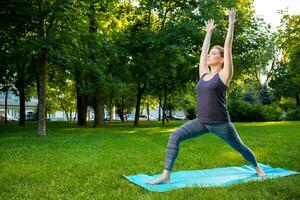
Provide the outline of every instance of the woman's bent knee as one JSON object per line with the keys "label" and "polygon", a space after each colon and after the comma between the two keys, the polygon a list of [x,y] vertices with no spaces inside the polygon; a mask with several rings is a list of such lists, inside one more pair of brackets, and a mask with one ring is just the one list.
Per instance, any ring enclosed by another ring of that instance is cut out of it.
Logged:
{"label": "woman's bent knee", "polygon": [[182,134],[178,131],[176,131],[172,133],[169,137],[169,141],[180,142],[182,137]]}

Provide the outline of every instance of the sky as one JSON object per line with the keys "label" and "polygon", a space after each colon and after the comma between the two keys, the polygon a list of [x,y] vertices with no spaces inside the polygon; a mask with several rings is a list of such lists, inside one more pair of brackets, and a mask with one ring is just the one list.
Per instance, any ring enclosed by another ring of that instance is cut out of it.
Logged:
{"label": "sky", "polygon": [[300,0],[255,0],[254,2],[254,6],[256,11],[256,15],[265,19],[265,21],[269,23],[275,28],[279,26],[281,17],[281,15],[276,11],[288,8],[288,13],[291,14],[296,14],[300,15]]}

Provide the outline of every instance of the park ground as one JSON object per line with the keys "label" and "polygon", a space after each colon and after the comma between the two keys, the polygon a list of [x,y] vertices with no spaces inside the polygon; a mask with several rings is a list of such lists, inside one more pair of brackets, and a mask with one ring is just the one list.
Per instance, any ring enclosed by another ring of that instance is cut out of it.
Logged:
{"label": "park ground", "polygon": [[[126,180],[122,175],[130,175],[142,173],[149,174],[161,173],[163,169],[165,156],[165,150],[170,133],[185,121],[173,121],[163,126],[158,122],[141,122],[140,127],[133,127],[132,123],[111,122],[106,123],[106,127],[96,129],[91,127],[79,128],[75,123],[55,122],[47,122],[47,138],[36,138],[36,123],[32,122],[23,127],[19,127],[16,123],[0,124],[0,199],[144,199],[225,199],[300,199],[300,176],[296,175],[274,179],[270,179],[259,182],[251,182],[238,184],[227,187],[218,187],[204,188],[196,187],[174,190],[164,193],[150,192]],[[259,162],[274,167],[279,167],[300,172],[300,121],[284,121],[280,122],[266,122],[234,123],[244,143],[253,150]],[[226,144],[213,134],[207,134],[200,137],[181,143],[181,149],[173,171],[214,168],[219,167],[249,165],[246,161]]]}

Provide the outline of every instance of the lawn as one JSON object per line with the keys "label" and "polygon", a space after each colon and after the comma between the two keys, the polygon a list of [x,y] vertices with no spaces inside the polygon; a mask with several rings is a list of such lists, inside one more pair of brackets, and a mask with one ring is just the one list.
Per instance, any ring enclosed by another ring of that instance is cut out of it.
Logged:
{"label": "lawn", "polygon": [[[43,139],[36,137],[36,124],[32,122],[23,127],[18,127],[15,123],[0,124],[0,199],[144,199],[240,199],[300,199],[300,176],[296,175],[287,177],[267,180],[260,182],[251,182],[239,184],[228,187],[219,187],[203,188],[197,187],[174,190],[164,193],[149,192],[125,179],[122,175],[131,175],[140,173],[153,174],[162,173],[165,159],[165,152],[169,134],[184,122],[180,121],[174,121],[163,126],[157,122],[142,122],[139,128],[132,127],[132,122],[123,124],[119,122],[107,123],[105,128],[94,129],[90,127],[84,128],[78,128],[75,123],[49,122],[47,126],[47,137]],[[300,121],[285,122],[268,122],[234,123],[244,143],[252,149],[260,163],[292,170],[300,171]],[[239,154],[213,134],[207,134],[203,136],[182,142],[179,155],[175,163],[174,171],[194,169],[204,169],[231,166],[249,165]]]}

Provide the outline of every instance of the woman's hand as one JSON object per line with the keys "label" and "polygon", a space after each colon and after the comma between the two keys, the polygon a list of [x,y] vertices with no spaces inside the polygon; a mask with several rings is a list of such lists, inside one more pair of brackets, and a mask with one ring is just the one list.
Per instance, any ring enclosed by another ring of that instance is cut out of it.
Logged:
{"label": "woman's hand", "polygon": [[228,14],[229,18],[229,22],[230,24],[234,24],[236,21],[235,17],[236,19],[236,9],[235,8],[231,8],[231,10],[229,10]]}
{"label": "woman's hand", "polygon": [[206,24],[206,32],[212,32],[213,30],[216,26],[214,23],[214,20],[210,19],[212,20],[208,20],[205,24]]}

